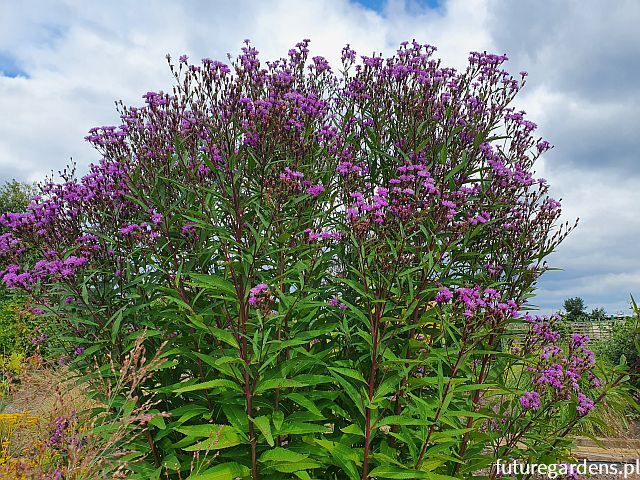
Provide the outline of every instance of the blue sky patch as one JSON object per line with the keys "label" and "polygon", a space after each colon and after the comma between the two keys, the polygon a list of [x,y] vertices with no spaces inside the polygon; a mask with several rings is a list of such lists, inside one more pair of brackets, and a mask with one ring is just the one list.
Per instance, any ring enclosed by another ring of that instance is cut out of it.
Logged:
{"label": "blue sky patch", "polygon": [[[388,2],[388,0],[355,0],[355,2],[368,8],[376,11],[381,12],[384,8]],[[409,3],[417,4],[420,6],[435,9],[440,7],[444,0],[415,0]]]}
{"label": "blue sky patch", "polygon": [[16,58],[10,55],[0,51],[0,73],[4,76],[13,78],[18,77],[27,77],[28,79],[28,74],[20,67]]}

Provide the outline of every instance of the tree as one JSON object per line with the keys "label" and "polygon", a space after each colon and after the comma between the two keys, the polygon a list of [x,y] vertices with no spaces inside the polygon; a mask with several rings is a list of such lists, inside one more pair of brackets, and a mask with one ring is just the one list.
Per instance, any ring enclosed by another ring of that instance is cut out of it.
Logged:
{"label": "tree", "polygon": [[583,299],[579,297],[573,297],[573,298],[566,299],[563,306],[566,313],[565,318],[569,321],[579,321],[583,320],[587,317],[587,313],[585,305]]}
{"label": "tree", "polygon": [[602,321],[607,320],[608,316],[604,308],[600,307],[599,308],[595,308],[591,310],[592,311],[588,314],[588,318],[593,321]]}
{"label": "tree", "polygon": [[[36,195],[37,190],[34,185],[14,180],[3,183],[0,187],[0,215],[5,212],[25,212],[31,200]],[[5,242],[9,246],[7,242],[8,234],[5,227],[0,224],[0,247]],[[4,301],[9,294],[3,284],[0,284],[0,301]]]}
{"label": "tree", "polygon": [[0,214],[6,212],[24,212],[29,204],[32,197],[36,195],[37,191],[36,187],[34,185],[17,181],[15,179],[4,183],[0,188]]}

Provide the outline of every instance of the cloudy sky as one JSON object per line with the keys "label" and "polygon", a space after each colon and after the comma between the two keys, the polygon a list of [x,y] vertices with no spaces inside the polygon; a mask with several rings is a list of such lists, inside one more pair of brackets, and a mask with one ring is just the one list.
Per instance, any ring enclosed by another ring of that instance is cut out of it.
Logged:
{"label": "cloudy sky", "polygon": [[99,157],[82,139],[90,127],[118,122],[113,102],[119,98],[129,105],[142,103],[140,96],[148,90],[168,89],[172,82],[164,59],[166,54],[225,59],[228,52],[237,53],[244,38],[250,38],[266,58],[280,57],[301,38],[312,39],[312,53],[336,60],[342,47],[349,42],[359,53],[393,52],[401,41],[413,39],[438,46],[438,54],[449,66],[464,67],[469,50],[508,54],[512,72],[529,71],[528,83],[516,103],[540,126],[540,133],[556,145],[539,164],[538,173],[550,181],[555,195],[563,199],[564,217],[571,222],[580,216],[580,225],[551,258],[549,263],[563,270],[546,273],[534,302],[546,313],[558,309],[566,297],[582,296],[589,307],[603,307],[611,313],[627,312],[630,293],[640,299],[640,257],[635,253],[640,241],[640,173],[637,168],[640,143],[640,28],[640,1],[555,0],[319,0],[147,1],[0,0],[0,182],[12,178],[34,182],[74,160],[81,172]]}

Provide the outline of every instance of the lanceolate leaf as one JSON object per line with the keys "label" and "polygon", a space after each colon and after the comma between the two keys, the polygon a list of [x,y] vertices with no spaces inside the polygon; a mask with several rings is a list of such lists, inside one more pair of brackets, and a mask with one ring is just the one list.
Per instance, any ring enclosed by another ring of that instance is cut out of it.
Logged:
{"label": "lanceolate leaf", "polygon": [[250,478],[250,468],[235,462],[230,462],[217,465],[216,466],[201,472],[190,475],[187,480],[233,480]]}

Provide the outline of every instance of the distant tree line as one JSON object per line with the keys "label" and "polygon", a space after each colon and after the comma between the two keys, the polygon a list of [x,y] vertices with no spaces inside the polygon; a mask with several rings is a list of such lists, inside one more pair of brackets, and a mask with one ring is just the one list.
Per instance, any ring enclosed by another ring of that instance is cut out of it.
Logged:
{"label": "distant tree line", "polygon": [[588,312],[583,299],[579,297],[565,299],[563,306],[565,312],[562,316],[566,321],[575,322],[598,321],[605,320],[611,317],[609,316],[603,308],[595,308]]}

